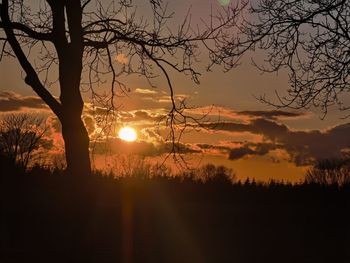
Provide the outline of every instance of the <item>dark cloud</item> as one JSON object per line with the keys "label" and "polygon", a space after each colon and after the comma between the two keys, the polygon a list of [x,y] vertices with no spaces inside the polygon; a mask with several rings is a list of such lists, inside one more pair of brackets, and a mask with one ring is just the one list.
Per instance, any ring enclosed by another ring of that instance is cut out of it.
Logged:
{"label": "dark cloud", "polygon": [[270,120],[260,119],[256,119],[258,120],[254,120],[249,124],[250,126],[250,130],[252,133],[259,134],[263,135],[273,141],[278,140],[278,138],[285,136],[289,131],[287,126],[286,125],[277,123]]}
{"label": "dark cloud", "polygon": [[227,153],[230,160],[237,160],[249,155],[257,155],[262,156],[267,154],[272,150],[274,150],[282,147],[277,144],[273,143],[263,143],[241,142],[234,142],[238,147],[234,148],[227,146],[220,145],[204,144],[197,144],[196,146],[203,150],[218,150],[222,152],[223,153]]}
{"label": "dark cloud", "polygon": [[298,165],[312,164],[314,160],[329,158],[338,158],[342,156],[342,152],[350,147],[350,140],[349,136],[350,128],[350,124],[343,124],[335,127],[324,132],[318,131],[312,131],[308,132],[302,131],[289,131],[286,136],[281,138],[280,140],[284,148],[290,153],[292,160]]}
{"label": "dark cloud", "polygon": [[205,106],[205,107],[186,109],[186,113],[202,116],[216,116],[223,120],[228,120],[235,121],[241,123],[245,123],[253,119],[260,119],[275,120],[273,121],[279,120],[286,119],[284,120],[299,119],[304,118],[309,116],[309,113],[305,113],[294,111],[293,112],[281,110],[252,110],[238,111],[232,108],[223,107],[217,106]]}
{"label": "dark cloud", "polygon": [[203,144],[197,144],[197,147],[202,148],[200,149],[207,150],[212,149],[224,151],[228,151],[232,148],[225,146],[219,145]]}
{"label": "dark cloud", "polygon": [[248,147],[241,147],[239,148],[231,149],[229,153],[229,158],[230,160],[234,160],[242,158],[247,155],[254,154],[256,153],[251,149]]}
{"label": "dark cloud", "polygon": [[279,146],[275,144],[269,143],[257,143],[256,145],[255,143],[255,148],[254,150],[256,155],[264,155],[268,153],[272,150],[279,148]]}
{"label": "dark cloud", "polygon": [[0,91],[0,111],[4,112],[21,110],[22,108],[43,109],[48,109],[46,105],[39,97],[33,96],[23,96],[12,92],[4,91]]}
{"label": "dark cloud", "polygon": [[237,112],[237,114],[244,115],[251,117],[263,118],[268,119],[275,120],[281,118],[295,118],[304,116],[305,114],[302,113],[290,112],[278,110],[273,110],[269,111],[241,111]]}
{"label": "dark cloud", "polygon": [[268,154],[270,151],[278,148],[278,146],[272,143],[245,143],[244,146],[237,148],[231,149],[229,152],[229,158],[230,160],[234,160],[242,158],[247,155],[255,155],[262,156]]}
{"label": "dark cloud", "polygon": [[244,132],[250,132],[256,134],[261,134],[268,138],[273,140],[278,137],[287,133],[288,129],[286,125],[276,123],[276,122],[270,120],[260,119],[256,119],[247,124],[228,122],[214,123],[210,123],[202,124],[202,126],[209,129],[221,131]]}
{"label": "dark cloud", "polygon": [[203,124],[206,128],[219,131],[248,132],[255,134],[262,135],[264,139],[264,143],[258,144],[246,143],[240,148],[231,149],[229,155],[229,159],[238,159],[248,155],[264,155],[275,149],[281,149],[286,151],[290,156],[290,160],[299,166],[312,164],[315,160],[329,158],[337,158],[341,157],[343,151],[350,148],[350,124],[342,124],[323,132],[318,130],[308,131],[294,131],[289,129],[286,125],[278,123],[274,121],[260,118],[252,120],[249,124],[245,124],[228,122],[224,123],[215,123]]}

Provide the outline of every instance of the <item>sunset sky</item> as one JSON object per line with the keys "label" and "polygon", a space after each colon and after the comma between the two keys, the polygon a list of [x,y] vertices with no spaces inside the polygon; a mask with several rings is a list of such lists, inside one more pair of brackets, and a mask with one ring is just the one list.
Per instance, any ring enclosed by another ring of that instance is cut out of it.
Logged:
{"label": "sunset sky", "polygon": [[[339,157],[349,146],[350,127],[344,113],[331,108],[323,120],[321,111],[312,108],[300,110],[278,109],[260,102],[255,98],[264,95],[272,101],[277,101],[275,90],[284,95],[289,85],[287,73],[262,74],[251,63],[252,58],[262,62],[262,54],[251,52],[242,61],[241,66],[226,73],[219,66],[209,73],[205,71],[206,61],[205,57],[196,65],[202,74],[199,85],[194,84],[189,77],[168,70],[173,82],[176,100],[185,99],[190,108],[187,113],[197,117],[207,115],[202,123],[202,127],[189,127],[181,141],[186,158],[192,167],[208,163],[224,165],[233,169],[239,178],[253,177],[259,180],[275,179],[296,182],[302,180],[304,172],[318,159]],[[169,150],[169,145],[164,141],[168,130],[160,120],[169,110],[169,92],[165,79],[161,76],[153,81],[157,88],[151,87],[145,79],[139,76],[124,76],[123,79],[130,91],[127,95],[116,99],[117,108],[113,130],[107,134],[103,129],[103,123],[98,123],[105,110],[101,107],[91,104],[90,93],[84,93],[85,103],[84,120],[91,138],[96,160],[95,164],[100,168],[113,166],[113,158],[105,158],[106,154],[113,157],[122,154],[137,154],[152,160],[162,161]],[[45,116],[50,127],[48,137],[51,142],[49,152],[53,154],[62,152],[63,144],[57,119],[53,116],[45,105],[25,83],[18,62],[14,59],[5,58],[0,63],[0,114],[19,112],[36,112]],[[181,0],[169,2],[169,10],[174,10],[173,24],[179,24],[183,20],[189,7],[193,16],[193,23],[200,23],[208,17],[211,9],[215,10],[229,3],[229,0]],[[124,126],[129,126],[136,130],[138,137],[135,142],[124,142],[118,138],[118,130]],[[115,63],[121,66],[128,61],[128,56],[121,54],[115,58]],[[142,1],[136,4],[147,18],[148,10],[142,6]],[[60,96],[54,84],[50,90],[55,96]],[[100,91],[108,90],[107,84]]]}

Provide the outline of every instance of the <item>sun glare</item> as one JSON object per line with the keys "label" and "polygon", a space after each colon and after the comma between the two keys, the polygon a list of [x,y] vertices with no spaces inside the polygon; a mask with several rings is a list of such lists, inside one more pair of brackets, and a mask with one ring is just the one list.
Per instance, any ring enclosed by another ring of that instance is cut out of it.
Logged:
{"label": "sun glare", "polygon": [[137,134],[135,130],[135,129],[128,127],[124,127],[120,129],[118,134],[119,138],[125,141],[132,142],[136,140],[137,138]]}

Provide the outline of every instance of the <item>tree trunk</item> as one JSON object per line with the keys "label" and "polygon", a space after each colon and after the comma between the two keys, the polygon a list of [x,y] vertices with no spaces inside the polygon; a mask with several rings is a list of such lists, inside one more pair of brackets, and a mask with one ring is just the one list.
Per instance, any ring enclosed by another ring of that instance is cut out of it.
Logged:
{"label": "tree trunk", "polygon": [[62,106],[62,115],[60,119],[62,126],[62,134],[65,144],[65,149],[68,173],[72,176],[87,176],[91,175],[91,166],[89,154],[89,136],[81,117],[83,112],[84,104],[80,91],[80,80],[82,67],[81,56],[75,49],[68,49],[68,52],[64,54],[64,58],[61,59],[60,66],[60,77],[61,93],[60,98]]}
{"label": "tree trunk", "polygon": [[[64,117],[61,121],[62,127],[62,133],[65,144],[65,150],[67,166],[67,171],[69,175],[76,177],[84,176],[85,177],[91,175],[91,166],[89,154],[89,137],[86,129],[80,115],[75,114],[71,114],[71,116]],[[68,110],[68,115],[70,115]]]}
{"label": "tree trunk", "polygon": [[68,48],[64,49],[61,54],[59,69],[60,71],[59,81],[60,79],[61,93],[60,98],[62,106],[62,115],[60,119],[62,126],[62,134],[65,144],[65,149],[68,173],[72,176],[87,176],[91,175],[91,165],[89,155],[89,136],[81,117],[83,112],[84,104],[80,90],[80,83],[82,68],[82,51],[78,48],[74,48],[74,46],[68,46]]}

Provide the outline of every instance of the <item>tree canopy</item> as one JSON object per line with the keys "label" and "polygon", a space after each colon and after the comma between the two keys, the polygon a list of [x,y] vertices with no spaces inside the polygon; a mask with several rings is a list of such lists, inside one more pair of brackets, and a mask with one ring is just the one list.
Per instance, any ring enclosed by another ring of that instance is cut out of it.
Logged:
{"label": "tree canopy", "polygon": [[253,62],[262,72],[276,72],[284,70],[288,71],[290,85],[287,96],[277,94],[279,99],[278,103],[272,103],[262,96],[261,100],[277,106],[285,106],[295,108],[305,108],[311,106],[319,108],[326,115],[330,106],[336,105],[341,110],[349,110],[349,105],[346,99],[345,93],[350,91],[350,2],[345,0],[259,0],[251,2],[249,9],[243,13],[244,18],[237,28],[239,33],[232,38],[232,43],[227,53],[238,60],[245,54],[251,51],[264,53],[264,62]]}

